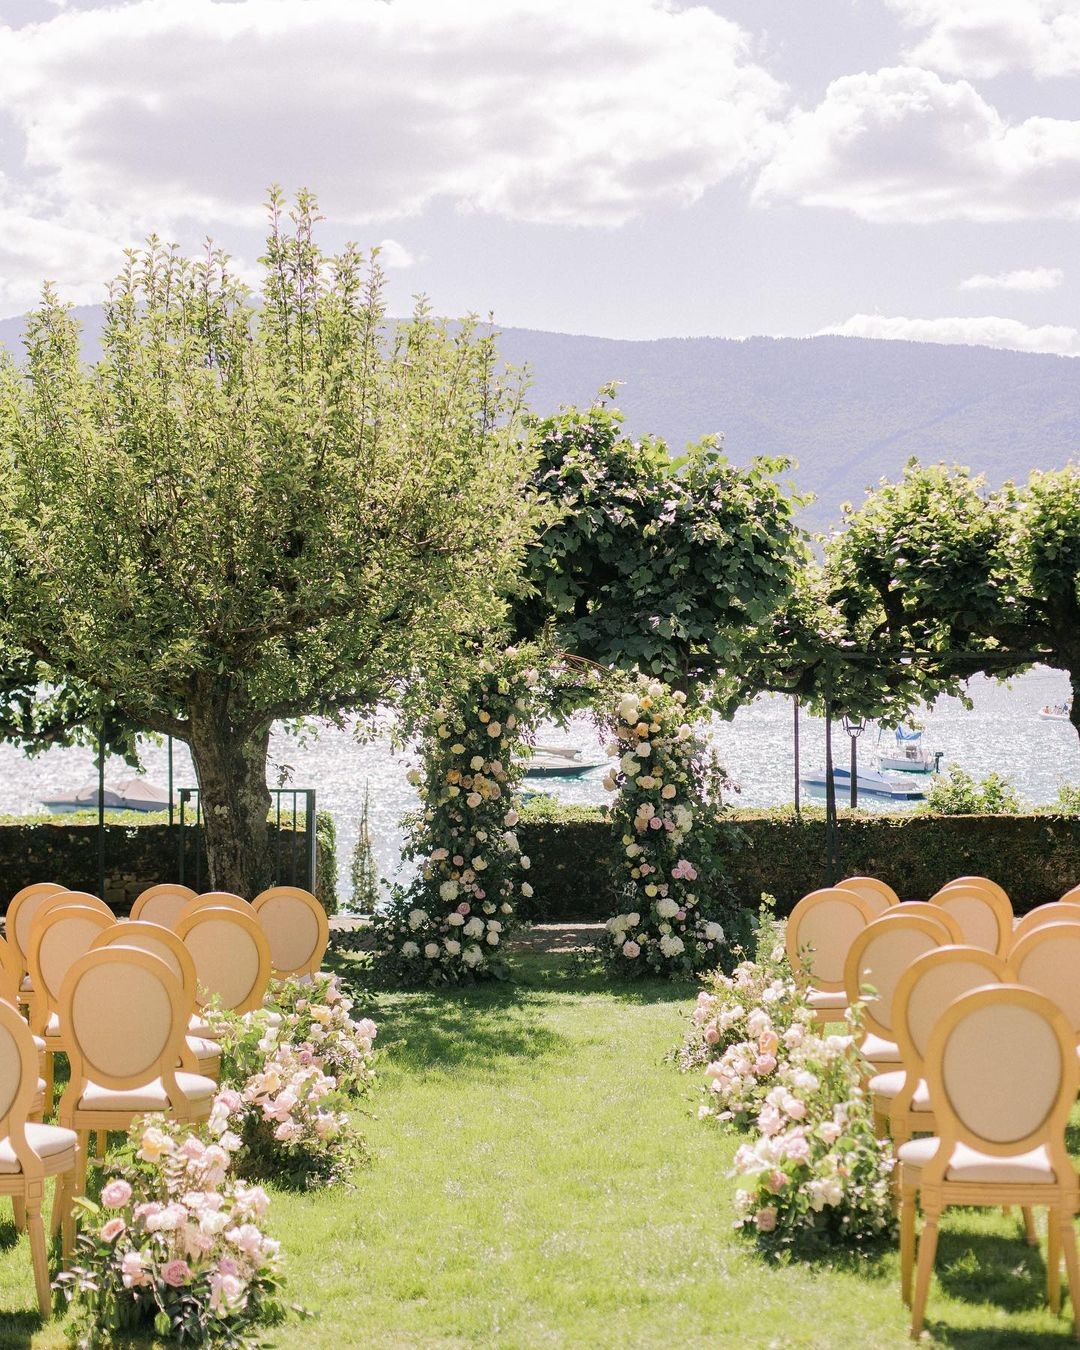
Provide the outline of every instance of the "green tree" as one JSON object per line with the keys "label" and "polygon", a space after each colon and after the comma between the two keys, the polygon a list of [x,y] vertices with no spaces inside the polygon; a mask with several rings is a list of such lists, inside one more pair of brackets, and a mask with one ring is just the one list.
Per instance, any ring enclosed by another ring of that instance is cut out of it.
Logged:
{"label": "green tree", "polygon": [[632,441],[624,437],[620,412],[600,402],[587,410],[572,409],[537,422],[533,428],[539,456],[533,480],[537,493],[560,508],[560,515],[526,554],[526,575],[532,589],[515,607],[517,634],[528,639],[550,625],[557,645],[571,654],[621,669],[637,668],[695,697],[722,696],[748,649],[791,592],[808,555],[804,536],[793,517],[801,502],[775,480],[789,465],[781,459],[754,458],[745,468],[732,464],[720,451],[716,438],[707,438],[674,459],[661,439]]}
{"label": "green tree", "polygon": [[363,804],[358,824],[358,831],[351,862],[352,906],[354,911],[361,914],[375,914],[380,898],[379,875],[374,856],[370,826],[370,785],[366,785]]}
{"label": "green tree", "polygon": [[352,247],[326,257],[315,240],[315,200],[302,192],[289,215],[274,192],[260,295],[251,298],[218,251],[192,262],[154,239],[131,255],[108,295],[101,364],[90,370],[81,362],[77,326],[49,288],[28,323],[25,363],[0,365],[0,595],[8,642],[105,696],[134,725],[187,741],[199,777],[212,886],[251,895],[267,879],[267,745],[273,721],[398,702],[411,681],[434,679],[467,659],[474,640],[498,625],[536,519],[528,488],[533,461],[520,432],[520,384],[498,372],[495,343],[467,321],[453,333],[420,303],[410,321],[395,328],[386,320],[381,273]]}

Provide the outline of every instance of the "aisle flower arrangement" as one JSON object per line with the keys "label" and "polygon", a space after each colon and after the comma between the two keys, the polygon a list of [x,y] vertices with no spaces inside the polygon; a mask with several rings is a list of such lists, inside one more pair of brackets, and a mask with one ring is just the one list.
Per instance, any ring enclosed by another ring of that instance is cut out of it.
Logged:
{"label": "aisle flower arrangement", "polygon": [[769,1249],[813,1250],[837,1244],[860,1245],[889,1234],[893,1227],[891,1176],[895,1164],[890,1142],[876,1138],[871,1106],[862,1084],[862,1065],[850,1035],[817,1035],[795,1023],[785,1041],[785,1057],[775,1072],[775,1084],[766,1094],[754,1122],[755,1139],[736,1150],[732,1174],[739,1182],[735,1197],[736,1226],[752,1233]]}
{"label": "aisle flower arrangement", "polygon": [[529,857],[522,852],[515,829],[519,819],[512,796],[525,771],[521,756],[532,739],[531,717],[541,676],[527,654],[510,648],[496,663],[486,661],[466,691],[459,696],[448,696],[433,710],[421,742],[421,766],[410,771],[410,781],[419,788],[424,806],[409,819],[404,858],[419,862],[417,878],[408,889],[396,888],[389,908],[376,919],[375,929],[379,952],[398,977],[406,983],[450,984],[506,974],[501,948],[513,924],[516,898],[532,895]]}
{"label": "aisle flower arrangement", "polygon": [[374,1084],[373,1051],[376,1027],[368,1018],[357,1023],[349,1015],[351,1006],[333,976],[319,975],[310,986],[292,980],[278,987],[269,1005],[240,1017],[223,1017],[222,1090],[216,1102],[240,1143],[237,1163],[246,1177],[273,1179],[301,1190],[347,1183],[367,1152],[348,1110],[349,1100]]}
{"label": "aisle flower arrangement", "polygon": [[608,753],[614,762],[603,784],[617,795],[611,812],[622,872],[623,911],[607,921],[602,954],[608,965],[625,974],[651,973],[676,977],[692,974],[717,964],[725,938],[718,868],[702,827],[719,812],[722,772],[707,756],[705,742],[688,720],[685,695],[641,674],[633,687],[620,697],[612,724]]}
{"label": "aisle flower arrangement", "polygon": [[158,1337],[187,1343],[231,1347],[253,1346],[262,1342],[257,1328],[280,1320],[285,1311],[281,1301],[282,1279],[278,1244],[263,1232],[269,1199],[260,1186],[244,1186],[234,1176],[233,1161],[241,1141],[228,1129],[228,1112],[216,1107],[209,1125],[188,1126],[150,1115],[133,1123],[126,1145],[110,1170],[98,1202],[79,1200],[83,1226],[76,1239],[76,1261],[55,1283],[76,1311],[80,1345],[109,1345],[112,1333],[153,1329]]}

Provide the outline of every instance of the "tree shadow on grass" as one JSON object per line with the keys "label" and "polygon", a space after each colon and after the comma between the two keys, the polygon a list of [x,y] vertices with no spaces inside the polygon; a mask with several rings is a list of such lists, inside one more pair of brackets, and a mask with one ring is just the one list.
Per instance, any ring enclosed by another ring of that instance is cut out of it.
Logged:
{"label": "tree shadow on grass", "polygon": [[43,1320],[36,1309],[21,1310],[9,1312],[0,1312],[0,1350],[21,1350],[31,1346],[34,1335],[40,1331],[44,1325]]}
{"label": "tree shadow on grass", "polygon": [[412,1070],[467,1070],[471,1072],[503,1073],[506,1059],[564,1058],[572,1053],[575,1042],[538,1020],[512,1015],[529,1000],[508,1000],[501,1004],[479,1004],[459,995],[455,998],[431,990],[372,1010],[379,1027],[379,1048],[394,1047],[393,1061]]}

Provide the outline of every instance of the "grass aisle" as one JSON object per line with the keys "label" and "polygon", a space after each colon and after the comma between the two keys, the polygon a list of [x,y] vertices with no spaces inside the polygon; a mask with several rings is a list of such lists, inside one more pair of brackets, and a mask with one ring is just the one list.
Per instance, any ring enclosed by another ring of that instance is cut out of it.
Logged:
{"label": "grass aisle", "polygon": [[[275,1195],[271,1228],[287,1252],[290,1294],[317,1314],[312,1322],[290,1322],[273,1337],[278,1346],[345,1350],[349,1347],[899,1347],[908,1343],[891,1251],[874,1260],[771,1268],[731,1228],[731,1183],[725,1176],[736,1141],[698,1123],[690,1102],[697,1080],[682,1077],[662,1058],[680,1036],[693,990],[652,983],[617,992],[575,975],[564,958],[519,957],[517,983],[462,993],[377,994],[363,1010],[379,1020],[384,1072],[366,1128],[376,1157],[350,1194]],[[1074,1343],[1043,1305],[1043,1264],[1000,1215],[956,1213],[946,1221],[929,1309],[933,1343],[968,1348],[1056,1347]],[[28,1252],[4,1219],[0,1235],[0,1345],[65,1345],[60,1324],[39,1330],[28,1310],[33,1304]]]}

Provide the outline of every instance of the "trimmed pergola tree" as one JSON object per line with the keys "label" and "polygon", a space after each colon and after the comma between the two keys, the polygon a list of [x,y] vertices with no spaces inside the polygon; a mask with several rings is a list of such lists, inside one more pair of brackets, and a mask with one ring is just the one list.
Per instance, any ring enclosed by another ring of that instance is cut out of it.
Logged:
{"label": "trimmed pergola tree", "polygon": [[0,365],[0,599],[9,643],[101,693],[133,724],[189,743],[202,796],[212,886],[253,895],[267,879],[267,748],[275,720],[342,713],[397,701],[411,682],[431,680],[469,660],[477,638],[498,625],[536,520],[528,483],[533,461],[519,427],[519,384],[499,373],[494,343],[467,322],[452,332],[419,305],[410,321],[397,327],[386,321],[380,272],[352,247],[325,257],[315,239],[316,203],[303,193],[288,218],[273,196],[261,294],[252,298],[217,251],[193,262],[155,240],[129,260],[109,292],[100,364],[91,370],[80,360],[78,328],[50,289],[28,323],[25,362]]}

